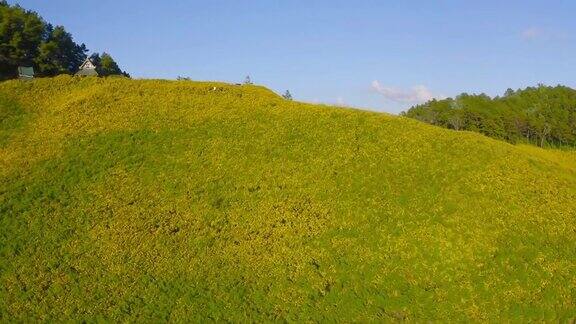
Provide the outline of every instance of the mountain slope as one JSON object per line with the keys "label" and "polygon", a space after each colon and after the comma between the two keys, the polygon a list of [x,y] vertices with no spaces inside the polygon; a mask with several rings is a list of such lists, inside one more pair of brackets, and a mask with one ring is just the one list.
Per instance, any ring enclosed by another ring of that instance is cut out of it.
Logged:
{"label": "mountain slope", "polygon": [[576,155],[502,143],[473,133],[449,131],[404,118],[375,113],[288,102],[262,87],[209,83],[60,77],[33,81],[0,83],[0,320],[52,319],[119,320],[292,320],[441,320],[564,319],[576,317],[576,215]]}

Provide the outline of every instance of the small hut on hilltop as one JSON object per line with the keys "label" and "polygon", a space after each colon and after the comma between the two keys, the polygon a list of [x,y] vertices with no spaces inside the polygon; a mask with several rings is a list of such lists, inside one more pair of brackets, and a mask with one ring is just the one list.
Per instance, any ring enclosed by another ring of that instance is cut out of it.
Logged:
{"label": "small hut on hilltop", "polygon": [[19,66],[18,69],[18,75],[19,79],[24,80],[29,80],[34,78],[34,71],[33,67],[29,67]]}
{"label": "small hut on hilltop", "polygon": [[76,74],[76,75],[81,76],[98,76],[98,73],[96,69],[96,65],[94,64],[90,58],[86,58],[86,60],[80,65],[79,70]]}

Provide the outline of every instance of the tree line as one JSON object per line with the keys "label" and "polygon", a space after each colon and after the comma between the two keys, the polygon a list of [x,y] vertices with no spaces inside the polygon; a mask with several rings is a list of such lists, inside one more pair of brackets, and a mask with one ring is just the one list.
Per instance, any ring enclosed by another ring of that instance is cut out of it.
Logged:
{"label": "tree line", "polygon": [[554,87],[539,85],[521,90],[508,89],[503,96],[499,96],[492,98],[484,94],[476,95],[471,95],[464,93],[456,97],[443,100],[433,100],[421,105],[416,105],[401,115],[435,125],[456,130],[465,130],[478,132],[491,137],[513,143],[528,143],[537,145],[542,147],[547,146],[555,147],[576,146],[576,90],[563,86]]}
{"label": "tree line", "polygon": [[[79,44],[74,41],[72,35],[62,26],[54,26],[46,21],[36,12],[22,8],[18,5],[9,5],[6,0],[0,0],[0,81],[17,77],[17,66],[30,66],[34,67],[36,75],[47,77],[63,74],[71,74],[76,73],[79,67],[87,57],[88,50],[84,43]],[[97,67],[99,75],[103,76],[112,75],[121,75],[130,76],[125,72],[121,70],[110,54],[106,53],[101,54],[95,53],[90,57]]]}

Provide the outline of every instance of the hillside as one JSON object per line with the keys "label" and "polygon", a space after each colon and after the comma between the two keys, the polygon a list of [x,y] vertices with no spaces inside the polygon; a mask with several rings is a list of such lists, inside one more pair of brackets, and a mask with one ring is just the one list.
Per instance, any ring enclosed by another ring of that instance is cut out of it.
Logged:
{"label": "hillside", "polygon": [[60,320],[153,321],[248,321],[279,320],[295,321],[442,320],[554,320],[576,318],[576,154],[508,144],[469,132],[454,132],[402,117],[286,101],[263,87],[177,81],[77,78],[63,77],[25,82],[10,81],[0,84],[0,321]]}
{"label": "hillside", "polygon": [[563,86],[551,87],[540,85],[516,91],[508,89],[503,96],[492,98],[484,94],[478,95],[461,94],[455,98],[450,98],[442,100],[434,100],[411,108],[402,115],[434,125],[457,130],[467,130],[481,133],[487,136],[513,143],[528,143],[544,147],[559,147],[576,148],[576,90]]}

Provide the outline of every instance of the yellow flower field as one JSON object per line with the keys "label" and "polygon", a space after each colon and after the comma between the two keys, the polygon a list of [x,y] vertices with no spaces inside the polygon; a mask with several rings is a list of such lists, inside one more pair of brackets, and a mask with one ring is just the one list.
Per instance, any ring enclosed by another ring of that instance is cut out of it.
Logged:
{"label": "yellow flower field", "polygon": [[507,144],[473,133],[444,130],[409,119],[384,114],[286,101],[264,87],[183,81],[78,78],[64,76],[27,82],[12,81],[0,83],[0,321],[196,321],[429,321],[565,321],[576,317],[576,153]]}

